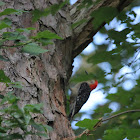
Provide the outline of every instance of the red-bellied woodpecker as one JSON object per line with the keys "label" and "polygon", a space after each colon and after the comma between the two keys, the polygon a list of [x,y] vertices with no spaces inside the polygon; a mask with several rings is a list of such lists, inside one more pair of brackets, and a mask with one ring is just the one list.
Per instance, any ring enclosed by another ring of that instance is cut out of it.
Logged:
{"label": "red-bellied woodpecker", "polygon": [[71,89],[70,104],[70,113],[68,117],[69,120],[71,121],[73,119],[74,115],[78,113],[81,108],[86,102],[88,99],[90,95],[90,92],[97,87],[98,83],[98,81],[97,80],[93,81],[95,80],[90,80],[92,81],[83,82],[76,84],[73,88],[69,88]]}

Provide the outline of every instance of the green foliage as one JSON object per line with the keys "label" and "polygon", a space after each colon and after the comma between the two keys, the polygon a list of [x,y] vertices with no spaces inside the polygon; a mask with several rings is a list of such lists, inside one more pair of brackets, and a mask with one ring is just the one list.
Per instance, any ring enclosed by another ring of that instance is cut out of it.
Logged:
{"label": "green foliage", "polygon": [[[91,79],[96,79],[97,77],[92,73],[88,73],[88,75],[84,73],[86,72],[84,71],[83,71],[79,74],[78,74],[72,78],[70,82],[74,83],[78,83],[84,81],[93,80]],[[81,77],[81,75],[82,75],[82,76]]]}
{"label": "green foliage", "polygon": [[[133,10],[127,11],[123,11],[120,15],[116,9],[111,7],[102,7],[90,15],[93,17],[93,26],[95,30],[105,23],[109,23],[116,16],[120,24],[126,24],[125,28],[120,31],[113,28],[109,29],[105,28],[101,29],[101,33],[106,34],[108,42],[107,44],[98,45],[94,44],[96,47],[96,52],[92,54],[87,57],[82,55],[83,59],[90,64],[90,70],[88,67],[80,69],[81,71],[72,77],[71,82],[75,83],[92,79],[97,79],[102,86],[101,90],[107,95],[106,98],[109,101],[106,104],[99,106],[94,110],[94,114],[91,116],[95,119],[86,119],[77,123],[76,126],[82,127],[82,132],[84,128],[85,129],[93,130],[94,125],[99,122],[99,118],[103,117],[104,118],[111,116],[111,115],[120,113],[120,112],[132,109],[139,109],[140,105],[139,84],[140,86],[139,73],[139,57],[137,57],[139,54],[140,23],[135,24],[133,23],[137,15]],[[18,107],[18,102],[20,99],[9,92],[6,96],[0,95],[1,102],[0,103],[2,109],[0,109],[1,114],[0,119],[0,139],[6,140],[17,139],[24,139],[28,135],[35,135],[47,137],[47,132],[52,130],[51,126],[39,124],[34,121],[31,116],[32,113],[42,113],[42,104],[34,104],[26,105],[22,108]],[[39,32],[34,36],[28,37],[35,28],[30,27],[28,28],[22,28],[16,29],[12,32],[3,32],[3,29],[11,28],[13,23],[9,18],[5,18],[0,21],[1,38],[0,39],[0,48],[8,49],[11,47],[20,47],[22,52],[28,53],[32,55],[37,55],[49,51],[43,48],[49,44],[53,44],[53,39],[58,39],[62,40],[63,39],[56,34],[46,30],[46,31]],[[110,120],[102,124],[102,126],[96,130],[91,132],[93,135],[91,139],[119,140],[125,138],[137,140],[140,136],[139,132],[140,132],[139,122],[138,122],[140,114],[138,111],[134,113],[124,114],[113,120]],[[33,21],[37,21],[40,17],[47,16],[50,14],[54,15],[63,7],[69,2],[67,0],[62,3],[53,5],[52,6],[41,11],[37,9],[33,11]],[[15,88],[22,88],[21,83],[19,82],[11,82],[9,78],[6,76],[2,70],[0,70],[0,82],[6,83],[7,86],[11,86]],[[6,15],[13,14],[21,14],[25,11],[8,8],[1,12],[0,15],[1,17]],[[77,8],[90,8],[93,4],[97,4],[101,0],[94,2],[91,0],[83,0],[82,4]],[[137,84],[130,90],[126,91],[122,85],[128,80],[132,80],[133,83]],[[119,71],[127,66],[133,72],[127,73],[118,76]],[[86,19],[81,19],[83,20],[77,22],[72,25],[72,28],[75,28],[80,25],[86,22]],[[120,106],[113,112],[110,108],[111,103],[116,103]],[[16,128],[19,128],[22,132],[22,134],[18,133],[14,133],[8,134],[7,132],[11,131]],[[8,41],[12,41],[15,43],[11,46],[7,46],[4,44]],[[83,135],[80,139],[86,140],[86,139],[90,140],[90,136]],[[116,93],[111,94],[110,90],[114,87],[117,89]],[[0,60],[7,61],[9,60],[0,55]],[[27,129],[31,125],[35,130],[34,132]],[[111,44],[115,45],[115,48],[109,49]],[[133,79],[127,76],[133,73]],[[89,75],[84,74],[86,69],[89,73]],[[4,6],[4,3],[0,1],[0,6]],[[104,64],[101,68],[100,64]],[[110,67],[106,67],[107,63]],[[129,38],[132,41],[128,41]],[[108,71],[105,69],[109,69]],[[106,77],[110,76],[110,78]]]}
{"label": "green foliage", "polygon": [[[53,44],[53,39],[58,39],[62,40],[62,38],[57,35],[56,34],[51,32],[47,30],[40,32],[37,33],[36,36],[30,37],[30,38],[28,37],[32,30],[34,30],[36,29],[32,27],[15,29],[15,31],[11,32],[3,32],[2,29],[7,28],[11,28],[12,24],[12,22],[10,19],[6,18],[4,18],[4,19],[0,21],[0,28],[2,35],[1,33],[2,38],[0,40],[0,49],[2,48],[7,49],[11,47],[22,47],[21,51],[27,53],[28,53],[32,55],[38,55],[42,53],[48,52],[49,51],[42,46],[46,46],[50,44]],[[49,15],[47,14],[51,14],[53,15],[66,4],[69,2],[67,0],[60,4],[57,4],[53,5],[48,9],[46,9],[46,10],[42,16],[41,13],[41,12],[37,10],[34,11],[34,14],[37,19],[40,17],[44,16],[45,13],[45,16]],[[8,15],[13,14],[17,14],[15,15],[21,14],[25,11],[8,8],[9,9],[6,9],[0,13],[0,16]],[[4,45],[6,44],[4,43],[8,41],[14,41],[14,43],[12,46],[8,46]],[[0,56],[0,60],[7,61],[9,60],[7,59],[5,59],[1,54]],[[5,3],[3,3],[1,1],[0,6],[1,6]]]}
{"label": "green foliage", "polygon": [[[135,22],[137,15],[131,8],[126,9],[130,11],[124,11],[118,15],[118,11],[114,8],[109,7],[105,7],[98,10],[92,13],[93,18],[93,25],[94,29],[96,29],[105,22],[109,24],[100,30],[100,33],[107,36],[106,39],[107,41],[105,43],[98,45],[93,40],[93,44],[95,47],[95,51],[89,55],[81,55],[83,63],[79,69],[70,81],[75,84],[82,81],[86,81],[92,79],[97,79],[99,83],[100,89],[96,89],[106,94],[107,102],[102,105],[98,105],[94,112],[91,116],[93,119],[93,121],[100,118],[107,118],[111,116],[125,111],[130,110],[140,109],[140,94],[139,96],[140,88],[140,67],[139,69],[140,61],[140,53],[139,46],[140,32],[139,34],[140,24]],[[79,121],[76,126],[82,127],[75,130],[77,136],[85,129],[91,129],[90,134],[94,134],[92,138],[89,136],[83,135],[80,139],[96,140],[97,139],[114,140],[118,140],[126,138],[129,139],[139,139],[140,135],[140,127],[139,120],[140,112],[131,112],[119,116],[103,123],[100,127],[93,131],[93,127],[92,123],[88,120]],[[119,26],[124,25],[124,28],[118,30],[117,28],[112,28],[113,24],[110,25],[109,23],[117,14],[116,21]],[[88,71],[89,75],[85,75],[85,70]],[[124,86],[129,80],[130,84]],[[132,85],[134,85],[129,89],[125,89]],[[128,70],[126,73],[126,68]]]}
{"label": "green foliage", "polygon": [[[16,29],[16,32],[5,32],[2,34],[2,38],[1,43],[0,45],[3,46],[6,41],[10,40],[14,41],[15,44],[12,46],[9,47],[18,47],[23,46],[22,51],[33,55],[39,55],[40,53],[44,53],[48,51],[47,49],[44,49],[39,46],[44,46],[49,44],[53,44],[54,43],[50,40],[53,39],[61,39],[62,41],[62,38],[55,34],[49,31],[47,31],[39,32],[36,36],[32,37],[33,38],[29,40],[26,36],[21,33],[25,32],[29,34],[32,31],[30,30],[34,30],[34,28],[21,28],[23,29],[19,28],[21,29]],[[7,46],[5,47],[1,47],[4,48],[10,48]],[[5,59],[2,56],[0,57],[3,59]]]}
{"label": "green foliage", "polygon": [[11,8],[9,8],[5,9],[2,13],[1,11],[0,16],[7,15],[18,12],[19,11]]}
{"label": "green foliage", "polygon": [[44,53],[48,51],[49,50],[44,49],[39,47],[38,44],[34,43],[30,43],[26,45],[22,48],[23,53],[24,52],[29,53],[35,55],[39,55],[40,53]]}
{"label": "green foliage", "polygon": [[46,39],[61,39],[62,41],[62,38],[57,35],[56,34],[46,30],[46,31],[41,32],[37,33],[37,35],[32,38],[39,39],[43,38]]}
{"label": "green foliage", "polygon": [[92,120],[90,119],[85,119],[81,121],[80,120],[77,124],[76,122],[76,126],[82,127],[86,128],[90,130],[94,130],[93,129],[97,122],[99,122],[99,120],[97,119]]}
{"label": "green foliage", "polygon": [[[14,96],[12,92],[8,92],[5,96],[1,95],[0,96],[1,101],[0,102],[1,109],[0,110],[1,114],[0,119],[0,139],[6,140],[19,139],[23,139],[28,135],[35,135],[42,136],[47,138],[48,137],[47,134],[48,131],[52,131],[52,129],[50,126],[46,125],[39,124],[35,122],[32,118],[31,113],[37,113],[42,114],[43,112],[42,110],[43,104],[27,104],[22,108],[21,109],[18,105],[18,101],[21,99],[15,96]],[[0,82],[5,83],[6,83],[7,86],[10,86],[14,88],[19,88],[21,89],[22,87],[20,82],[11,82],[9,78],[6,76],[2,70],[0,70]],[[10,134],[8,132],[13,130],[17,128],[19,128],[22,132],[22,134],[18,133],[14,133],[14,132]],[[33,132],[32,130],[28,130],[28,127],[31,126],[37,131]]]}
{"label": "green foliage", "polygon": [[0,70],[0,82],[4,83],[8,86],[11,86],[15,88],[22,88],[21,83],[19,82],[11,82],[11,79],[10,81],[9,77],[6,76],[3,70]]}
{"label": "green foliage", "polygon": [[17,32],[4,32],[2,36],[4,38],[2,39],[9,40],[14,40],[12,41],[17,40],[26,40],[26,37],[22,35],[21,35]]}
{"label": "green foliage", "polygon": [[3,70],[0,70],[0,82],[7,83],[11,82],[9,78],[5,75]]}
{"label": "green foliage", "polygon": [[116,8],[110,7],[102,7],[97,10],[93,12],[92,12],[91,16],[94,18],[93,22],[93,26],[95,30],[96,29],[101,26],[104,22],[108,23],[118,14],[118,10]]}
{"label": "green foliage", "polygon": [[[54,39],[54,38],[58,39],[62,39],[60,37],[55,34],[50,32],[50,31],[39,32],[36,36],[29,40],[26,36],[21,33],[27,32],[26,33],[28,34],[32,31],[30,30],[34,30],[34,28],[19,28],[21,29],[16,29],[16,31],[14,32],[5,32],[2,34],[3,40],[1,40],[1,46],[3,45],[5,41],[11,40],[15,42],[14,46],[10,46],[13,47],[18,47],[23,46],[23,49],[22,47],[21,51],[34,55],[39,55],[40,53],[44,53],[48,51],[47,49],[44,49],[40,47],[41,43],[44,47],[44,45],[52,44],[52,41],[51,43],[50,39]],[[3,48],[5,48],[4,46]]]}
{"label": "green foliage", "polygon": [[[39,124],[34,121],[31,116],[31,113],[42,113],[42,110],[43,104],[32,104],[26,105],[22,108],[19,108],[18,103],[18,102],[20,99],[12,94],[10,91],[7,95],[4,96],[0,103],[1,106],[3,106],[3,109],[0,109],[1,114],[3,114],[0,117],[0,139],[10,140],[15,139],[22,139],[26,137],[28,135],[35,135],[42,136],[47,138],[47,131],[52,131],[52,129],[50,126],[46,125]],[[14,133],[14,132],[11,134],[6,133],[10,131],[11,131],[16,128],[19,128],[22,132],[22,134],[18,133]],[[32,126],[36,131],[34,132],[28,129],[29,126]]]}
{"label": "green foliage", "polygon": [[129,139],[133,139],[135,137],[139,137],[139,132],[140,130],[138,129],[130,129],[132,130],[128,129],[124,129],[120,128],[121,129],[114,129],[106,130],[105,133],[103,140],[113,140],[111,139],[116,140],[118,140],[126,138]]}
{"label": "green foliage", "polygon": [[14,87],[12,88],[17,88],[21,89],[22,87],[22,86],[21,82],[12,82],[8,83],[8,85]]}
{"label": "green foliage", "polygon": [[8,61],[8,59],[5,59],[1,54],[0,56],[0,60],[4,61]]}
{"label": "green foliage", "polygon": [[[50,126],[37,123],[36,123],[32,117],[32,113],[37,114],[35,113],[42,114],[43,112],[42,110],[43,104],[27,104],[22,108],[18,107],[19,98],[15,96],[12,92],[8,92],[5,96],[0,94],[0,113],[1,111],[0,120],[0,139],[4,140],[21,139],[25,139],[27,135],[37,135],[43,137],[41,136],[48,138],[47,132],[54,130]],[[12,29],[13,23],[10,19],[6,17],[4,18],[2,16],[10,15],[13,14],[18,15],[22,15],[22,13],[26,11],[9,8],[6,9],[0,13],[0,17],[2,17],[3,18],[0,22],[0,31],[1,35],[0,42],[0,49],[9,49],[15,47],[20,48],[21,52],[28,53],[32,55],[39,55],[40,53],[44,53],[50,51],[46,49],[44,49],[46,45],[53,44],[53,39],[57,39],[64,40],[56,34],[52,32],[47,30],[40,32],[39,32],[34,36],[29,36],[31,35],[33,30],[37,30],[36,29],[32,27],[24,28],[18,28],[10,32],[9,28],[10,29]],[[54,15],[55,14],[66,4],[68,3],[68,0],[67,0],[62,3],[53,5],[47,9],[43,10],[45,11],[34,10],[33,15],[34,15],[33,19],[34,21],[39,19],[40,17],[49,15],[50,14]],[[5,75],[3,70],[0,70],[0,82],[5,83],[7,87],[17,88],[22,89],[22,85],[21,82],[11,82],[9,78]],[[4,61],[8,61],[9,60],[1,55],[0,56],[0,60]],[[11,41],[14,43],[10,46],[6,45],[7,41]],[[15,133],[14,129],[19,129],[21,133]],[[0,6],[2,6],[6,3],[0,1]],[[2,29],[8,29],[8,32],[6,32]],[[31,130],[29,130],[29,127],[34,128]]]}
{"label": "green foliage", "polygon": [[[29,40],[25,35],[22,34],[25,32],[28,34],[32,31],[30,30],[34,30],[34,28],[19,28],[18,30],[17,28],[15,32],[5,32],[2,34],[3,40],[1,40],[1,46],[5,44],[3,43],[9,40],[15,41],[13,42],[15,43],[14,46],[9,46],[12,47],[18,47],[23,46],[23,49],[22,47],[21,51],[34,55],[39,55],[40,53],[44,53],[48,51],[49,50],[41,48],[39,44],[42,43],[40,44],[45,45],[52,44],[52,42],[51,42],[47,40],[48,41],[41,40],[41,36],[40,39],[37,35],[36,39],[34,36],[34,38]],[[48,31],[50,34],[48,35],[51,35],[51,38],[59,38],[58,36]],[[9,48],[8,46],[5,48]],[[6,47],[1,47],[4,48]],[[46,38],[45,36],[44,38]],[[42,37],[43,39],[43,36]]]}
{"label": "green foliage", "polygon": [[12,24],[10,20],[7,18],[6,18],[0,21],[0,30],[4,29],[2,28],[6,28],[10,27],[11,23]]}

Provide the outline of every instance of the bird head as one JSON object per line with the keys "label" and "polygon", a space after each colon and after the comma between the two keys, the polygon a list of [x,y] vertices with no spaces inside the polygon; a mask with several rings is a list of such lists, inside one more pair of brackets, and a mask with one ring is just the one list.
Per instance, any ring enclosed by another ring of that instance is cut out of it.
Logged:
{"label": "bird head", "polygon": [[98,83],[98,81],[96,80],[91,80],[87,82],[89,84],[91,91],[97,87]]}

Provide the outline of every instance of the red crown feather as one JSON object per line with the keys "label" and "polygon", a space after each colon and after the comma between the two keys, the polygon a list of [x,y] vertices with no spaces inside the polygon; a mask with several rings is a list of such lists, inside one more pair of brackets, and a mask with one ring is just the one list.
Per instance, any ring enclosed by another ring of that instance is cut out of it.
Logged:
{"label": "red crown feather", "polygon": [[95,79],[95,83],[90,85],[91,91],[97,87],[98,83],[97,79],[96,81]]}

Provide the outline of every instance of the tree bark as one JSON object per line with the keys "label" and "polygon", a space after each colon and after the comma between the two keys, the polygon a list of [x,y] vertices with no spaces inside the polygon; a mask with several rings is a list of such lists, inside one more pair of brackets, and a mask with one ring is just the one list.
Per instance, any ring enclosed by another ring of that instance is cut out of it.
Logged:
{"label": "tree bark", "polygon": [[[25,53],[21,53],[19,48],[15,48],[4,50],[2,52],[4,56],[10,60],[9,62],[1,62],[1,67],[12,81],[18,81],[22,82],[23,88],[20,90],[14,89],[15,95],[21,98],[19,105],[22,107],[27,104],[43,103],[45,105],[43,106],[44,114],[40,115],[33,114],[37,121],[42,123],[47,124],[53,127],[53,131],[48,134],[51,140],[73,139],[74,135],[66,114],[65,109],[65,103],[66,99],[65,95],[65,91],[72,73],[72,68],[73,58],[79,54],[92,40],[93,35],[106,23],[102,23],[101,27],[96,30],[93,30],[92,25],[92,18],[90,17],[90,13],[95,10],[101,7],[106,6],[112,6],[122,10],[126,6],[132,2],[129,0],[101,0],[101,2],[94,6],[87,9],[83,9],[80,11],[77,10],[77,6],[81,3],[79,2],[72,6],[67,5],[60,10],[55,16],[49,15],[46,17],[41,17],[39,21],[33,23],[31,19],[33,14],[30,11],[37,9],[41,10],[54,4],[62,2],[62,0],[13,0],[15,1],[7,0],[3,0],[6,4],[0,9],[2,10],[8,8],[21,9],[27,11],[29,11],[20,15],[12,15],[8,16],[13,22],[11,29],[7,29],[7,31],[14,31],[14,29],[19,28],[35,27],[36,29],[29,35],[31,36],[35,35],[39,31],[49,30],[57,34],[64,39],[62,41],[58,40],[54,40],[54,44],[44,47],[50,51],[38,56],[29,55]],[[77,28],[72,30],[71,25],[80,19],[86,18],[84,17],[88,17],[89,22],[87,24],[81,25]],[[43,138],[36,136],[29,136],[25,139],[30,140],[43,140]],[[13,42],[9,41],[7,45],[11,46]]]}

